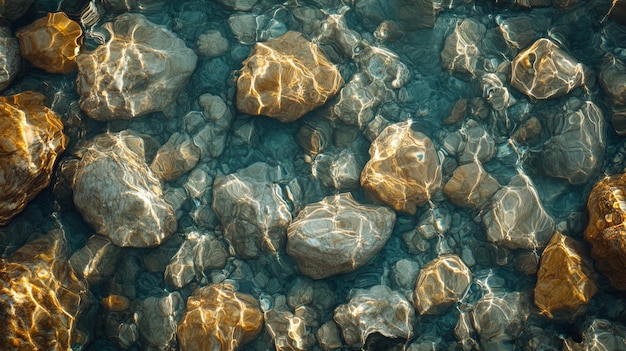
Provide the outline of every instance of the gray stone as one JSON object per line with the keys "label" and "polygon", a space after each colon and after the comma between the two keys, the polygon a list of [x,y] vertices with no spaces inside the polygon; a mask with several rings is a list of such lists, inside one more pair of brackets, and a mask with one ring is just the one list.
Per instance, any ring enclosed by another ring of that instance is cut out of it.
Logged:
{"label": "gray stone", "polygon": [[324,186],[334,188],[340,190],[346,190],[355,189],[359,187],[360,174],[364,163],[356,153],[349,149],[344,149],[340,151],[330,150],[316,156],[311,166],[313,176],[319,179]]}
{"label": "gray stone", "polygon": [[325,323],[317,330],[316,337],[319,345],[322,350],[328,351],[338,349],[342,347],[341,333],[340,329],[335,322],[331,320]]}
{"label": "gray stone", "polygon": [[499,15],[495,18],[498,28],[506,42],[511,46],[517,49],[525,48],[537,39],[541,37],[548,28],[550,22],[549,18],[531,14],[517,14],[509,18]]}
{"label": "gray stone", "polygon": [[226,142],[233,117],[231,110],[226,104],[223,99],[218,96],[207,94],[202,94],[199,99],[200,104],[203,108],[203,117],[206,124],[193,134],[193,138],[194,144],[200,148],[202,161],[211,158],[217,158],[222,154],[226,146]]}
{"label": "gray stone", "polygon": [[363,73],[357,73],[340,91],[338,100],[331,108],[332,116],[337,118],[346,124],[357,126],[362,130],[366,128],[370,122],[374,119],[378,106],[389,98],[391,93],[382,81],[371,81],[368,76]]}
{"label": "gray stone", "polygon": [[115,13],[138,12],[145,12],[149,13],[158,11],[162,10],[164,6],[168,3],[166,0],[108,0],[103,3],[107,10]]}
{"label": "gray stone", "polygon": [[622,106],[626,104],[626,86],[622,82],[626,81],[626,66],[623,61],[613,56],[607,56],[603,62],[598,76],[598,80],[600,84],[609,97],[611,97],[615,106]]}
{"label": "gray stone", "polygon": [[622,324],[604,319],[597,318],[593,318],[584,323],[586,326],[582,333],[582,342],[577,342],[570,338],[564,339],[563,351],[584,351],[607,350],[619,350],[623,349],[626,342],[626,329]]}
{"label": "gray stone", "polygon": [[248,11],[252,9],[255,4],[256,4],[257,0],[218,0],[219,3],[231,10],[238,11]]}
{"label": "gray stone", "polygon": [[200,149],[193,143],[191,138],[188,134],[175,132],[170,137],[166,143],[160,147],[151,165],[151,169],[158,178],[168,181],[172,181],[194,168],[198,162],[200,157]]}
{"label": "gray stone", "polygon": [[287,253],[294,258],[303,274],[313,279],[319,279],[343,273],[352,272],[366,263],[380,251],[390,237],[395,221],[395,213],[386,207],[373,205],[363,205],[356,202],[348,192],[338,195],[326,197],[322,201],[307,205],[298,215],[288,229]]}
{"label": "gray stone", "polygon": [[111,39],[91,52],[84,52],[76,58],[78,66],[77,89],[80,96],[79,106],[92,118],[103,121],[119,119],[131,119],[151,112],[162,111],[171,106],[196,67],[197,56],[181,39],[164,27],[152,23],[142,15],[129,13],[118,16],[115,20],[104,25],[111,35]]}
{"label": "gray stone", "polygon": [[407,66],[401,62],[398,56],[394,53],[384,48],[371,46],[364,49],[355,59],[359,66],[360,71],[364,72],[373,81],[383,81],[389,88],[398,89],[402,87],[408,82],[411,77],[411,73]]}
{"label": "gray stone", "polygon": [[146,350],[169,350],[173,349],[176,341],[176,321],[185,307],[184,299],[179,292],[174,292],[161,297],[148,297],[140,303],[137,313],[137,327],[139,338]]}
{"label": "gray stone", "polygon": [[296,316],[291,312],[282,310],[270,309],[264,313],[265,328],[272,338],[275,347],[277,351],[305,351],[310,350],[315,343],[315,338],[306,327],[303,319]]}
{"label": "gray stone", "polygon": [[493,139],[481,125],[474,120],[469,119],[459,131],[462,141],[457,150],[458,159],[460,164],[463,164],[475,162],[485,163],[491,160],[495,155],[495,144]]}
{"label": "gray stone", "polygon": [[216,30],[210,30],[205,33],[200,35],[196,43],[198,51],[201,56],[208,57],[216,57],[221,56],[227,53],[229,49],[229,43],[227,39],[223,37],[220,31]]}
{"label": "gray stone", "polygon": [[69,260],[70,264],[76,273],[84,279],[91,285],[97,285],[112,276],[117,266],[117,262],[121,256],[122,250],[119,246],[115,245],[104,236],[96,235],[92,235],[88,240],[85,246],[73,253]]}
{"label": "gray stone", "polygon": [[173,209],[163,198],[161,185],[144,160],[143,139],[126,131],[114,134],[107,133],[99,135],[87,142],[77,153],[79,160],[74,178],[73,189],[74,203],[86,222],[99,234],[104,235],[116,245],[124,247],[148,247],[157,246],[176,230],[177,225]]}
{"label": "gray stone", "polygon": [[11,30],[7,27],[0,27],[0,91],[6,89],[11,83],[19,71],[21,62],[20,49],[19,44],[17,39],[11,35]]}
{"label": "gray stone", "polygon": [[334,320],[341,327],[344,340],[347,345],[354,349],[362,349],[366,344],[369,335],[379,334],[383,337],[394,340],[400,345],[413,337],[413,325],[415,321],[415,314],[413,306],[403,295],[383,285],[377,285],[367,289],[356,289],[352,291],[349,302],[338,306],[334,312]]}
{"label": "gray stone", "polygon": [[517,292],[507,293],[487,294],[474,304],[472,311],[472,317],[473,327],[479,337],[482,349],[487,350],[509,350],[507,346],[511,340],[516,340],[522,335],[524,323],[529,314],[529,298],[524,294]]}
{"label": "gray stone", "polygon": [[441,53],[441,58],[444,69],[464,74],[468,74],[473,77],[477,76],[482,66],[480,62],[482,53],[481,52],[482,41],[486,33],[486,29],[484,25],[470,18],[460,19],[456,24],[454,31],[446,38],[444,47]]}

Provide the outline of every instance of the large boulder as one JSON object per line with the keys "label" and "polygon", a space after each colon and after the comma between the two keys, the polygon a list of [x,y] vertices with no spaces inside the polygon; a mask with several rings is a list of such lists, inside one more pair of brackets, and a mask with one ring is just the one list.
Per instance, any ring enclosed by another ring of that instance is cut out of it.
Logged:
{"label": "large boulder", "polygon": [[468,288],[471,281],[471,272],[458,255],[447,254],[440,256],[426,264],[420,271],[415,287],[415,298],[414,305],[420,314],[436,314],[440,313],[447,307],[459,301]]}
{"label": "large boulder", "polygon": [[173,208],[164,199],[160,182],[147,165],[144,158],[144,140],[128,132],[114,133],[107,133],[96,136],[85,144],[77,153],[78,158],[72,186],[74,203],[86,222],[99,234],[107,237],[114,244],[124,247],[150,247],[157,246],[176,230],[177,224]]}
{"label": "large boulder", "polygon": [[12,218],[23,210],[27,203],[31,200],[43,189],[49,185],[50,179],[57,156],[64,151],[67,144],[67,138],[63,133],[63,126],[59,115],[46,107],[44,103],[45,97],[38,93],[27,91],[16,95],[0,97],[0,195],[0,225],[6,225]]}
{"label": "large boulder", "polygon": [[590,301],[598,289],[591,261],[586,255],[584,248],[580,242],[556,232],[542,254],[537,277],[537,281],[534,292],[534,302],[543,314],[550,318],[566,319],[572,321],[578,316],[584,313],[586,304]]}
{"label": "large boulder", "polygon": [[356,202],[348,192],[338,195],[325,197],[322,201],[307,205],[298,215],[288,229],[287,253],[296,260],[301,273],[313,279],[319,279],[343,273],[352,272],[366,263],[380,251],[390,237],[395,221],[395,213],[386,207],[374,205],[363,205]]}
{"label": "large boulder", "polygon": [[78,66],[77,89],[80,96],[79,106],[92,118],[103,121],[122,119],[130,119],[152,112],[162,111],[172,104],[196,67],[197,57],[193,50],[187,47],[183,41],[166,28],[152,23],[142,15],[129,13],[118,16],[114,21],[104,25],[111,35],[111,39],[91,52],[84,52],[76,58]]}
{"label": "large boulder", "polygon": [[335,95],[343,84],[343,80],[338,70],[325,56],[316,45],[308,41],[300,34],[296,32],[290,31],[280,37],[256,44],[252,53],[243,63],[237,83],[237,108],[244,113],[256,115],[264,115],[275,118],[283,122],[290,122],[298,119],[308,112],[322,105],[330,98]]}
{"label": "large boulder", "polygon": [[258,306],[258,302],[253,296],[235,291],[232,286],[225,284],[206,286],[198,289],[188,299],[185,311],[179,323],[176,331],[181,351],[219,350],[224,351],[233,351],[257,337],[263,328],[263,314]]}
{"label": "large boulder", "polygon": [[414,214],[417,206],[423,206],[441,186],[442,173],[438,155],[431,140],[425,135],[412,129],[409,121],[387,126],[370,146],[369,153],[371,158],[362,171],[360,183],[367,193],[373,200],[387,205],[398,211]]}

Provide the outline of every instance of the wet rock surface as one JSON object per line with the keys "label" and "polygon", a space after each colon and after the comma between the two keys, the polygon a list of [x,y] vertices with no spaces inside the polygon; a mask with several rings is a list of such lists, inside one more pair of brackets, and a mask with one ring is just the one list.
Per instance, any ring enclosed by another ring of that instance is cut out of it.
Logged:
{"label": "wet rock surface", "polygon": [[16,38],[12,36],[11,31],[8,27],[0,27],[0,68],[0,90],[3,90],[8,87],[10,83],[14,80],[20,68],[21,62],[19,42]]}
{"label": "wet rock surface", "polygon": [[496,180],[488,173],[484,169],[480,163],[470,163],[458,167],[454,171],[451,177],[443,188],[443,192],[456,206],[467,207],[478,209],[482,208],[498,190],[500,186]]}
{"label": "wet rock surface", "polygon": [[453,255],[443,255],[430,262],[420,271],[415,288],[415,300],[414,304],[417,310],[421,314],[436,314],[452,304],[458,302],[468,288],[471,281],[471,272],[459,256]]}

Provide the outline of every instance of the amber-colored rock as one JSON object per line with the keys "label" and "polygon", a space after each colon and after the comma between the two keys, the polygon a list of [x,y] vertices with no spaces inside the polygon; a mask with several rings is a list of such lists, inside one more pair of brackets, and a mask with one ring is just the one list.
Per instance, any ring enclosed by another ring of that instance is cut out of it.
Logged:
{"label": "amber-colored rock", "polygon": [[263,326],[263,314],[258,305],[258,301],[250,295],[234,291],[233,287],[225,284],[219,285],[210,285],[196,290],[193,295],[188,298],[185,312],[177,328],[177,334],[181,351],[211,350],[230,351],[235,350],[240,346],[252,340],[258,336]]}
{"label": "amber-colored rock", "polygon": [[449,198],[451,202],[460,207],[468,207],[478,209],[482,208],[497,191],[500,187],[499,183],[488,173],[487,173],[479,163],[470,163],[458,167],[454,171],[452,177],[443,188],[444,195]]}
{"label": "amber-colored rock", "polygon": [[585,231],[585,239],[592,245],[591,255],[594,259],[596,268],[609,278],[611,285],[617,289],[626,291],[626,229],[625,225],[626,217],[626,174],[620,174],[604,178],[595,185],[588,198],[587,207],[589,215],[589,223]]}
{"label": "amber-colored rock", "polygon": [[44,106],[45,97],[39,93],[31,92],[25,92],[0,98],[0,225],[5,225],[17,214],[23,210],[27,203],[32,199],[43,189],[48,186],[56,157],[65,150],[67,139],[63,132],[63,126],[59,115]]}
{"label": "amber-colored rock", "polygon": [[442,175],[440,164],[437,153],[431,140],[425,135],[412,129],[410,123],[398,123],[385,128],[370,146],[369,153],[371,158],[362,171],[360,181],[361,185],[372,199],[387,205],[398,211],[414,214],[417,206],[421,206],[429,200],[432,194],[440,188]]}
{"label": "amber-colored rock", "polygon": [[76,58],[80,51],[82,43],[82,30],[80,25],[66,16],[62,11],[57,13],[48,13],[47,18],[41,18],[26,26],[19,29],[16,34],[20,42],[20,50],[23,57],[29,61],[36,67],[50,73],[69,73],[76,70],[77,66],[76,62]]}
{"label": "amber-colored rock", "polygon": [[596,293],[597,289],[592,264],[585,254],[582,244],[574,239],[556,232],[549,242],[542,255],[537,276],[537,282],[534,293],[534,302],[543,314],[550,318],[555,318],[571,320],[585,312],[584,307]]}
{"label": "amber-colored rock", "polygon": [[459,301],[467,289],[471,281],[471,272],[459,256],[450,254],[440,256],[426,264],[421,270],[418,277],[415,288],[415,298],[414,305],[420,314],[436,314],[440,313],[447,307]]}
{"label": "amber-colored rock", "polygon": [[66,258],[66,243],[62,231],[54,231],[26,244],[7,259],[0,259],[0,319],[2,326],[0,337],[0,349],[18,351],[46,350],[51,351],[65,351],[73,349],[81,349],[88,341],[84,330],[77,329],[88,325],[79,322],[91,301],[91,297],[84,282],[78,279],[68,264]]}
{"label": "amber-colored rock", "polygon": [[308,41],[300,34],[296,32],[290,31],[282,36],[263,43],[257,43],[252,54],[244,62],[237,83],[237,108],[244,113],[256,115],[264,115],[275,118],[283,122],[290,122],[298,119],[308,112],[322,105],[330,98],[335,95],[343,84],[343,80],[338,70],[315,45]]}
{"label": "amber-colored rock", "polygon": [[130,302],[128,298],[122,295],[110,295],[101,299],[101,304],[102,302],[103,307],[109,311],[120,312],[125,310],[129,308]]}
{"label": "amber-colored rock", "polygon": [[547,99],[565,95],[575,88],[580,86],[584,83],[585,73],[585,67],[568,53],[551,40],[543,38],[538,40],[529,47],[518,54],[511,64],[512,66],[511,86],[517,89],[530,97],[537,99]]}

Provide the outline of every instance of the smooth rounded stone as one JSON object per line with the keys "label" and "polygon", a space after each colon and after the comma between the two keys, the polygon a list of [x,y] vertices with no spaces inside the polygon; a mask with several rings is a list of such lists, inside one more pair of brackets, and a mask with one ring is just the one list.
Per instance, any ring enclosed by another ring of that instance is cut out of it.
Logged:
{"label": "smooth rounded stone", "polygon": [[228,19],[228,23],[232,33],[239,42],[240,43],[246,45],[252,45],[256,43],[257,39],[257,15],[246,13],[237,12],[231,15]]}
{"label": "smooth rounded stone", "polygon": [[598,80],[601,86],[606,93],[612,100],[614,105],[618,106],[622,106],[626,104],[626,87],[623,83],[626,79],[626,65],[619,58],[612,56],[607,56],[603,61],[600,71],[598,75]]}
{"label": "smooth rounded stone", "polygon": [[503,83],[504,77],[502,79],[499,75],[492,73],[482,75],[481,79],[483,96],[495,111],[502,112],[517,103],[515,98],[511,96],[508,87]]}
{"label": "smooth rounded stone", "polygon": [[466,18],[457,21],[453,32],[446,38],[443,49],[441,53],[441,59],[443,68],[451,71],[473,76],[477,75],[481,65],[479,61],[481,60],[481,48],[483,39],[486,33],[486,27],[482,24],[470,18]]}
{"label": "smooth rounded stone", "polygon": [[541,122],[535,117],[531,117],[526,121],[511,135],[511,139],[516,142],[526,145],[534,143],[541,135],[542,127]]}
{"label": "smooth rounded stone", "polygon": [[203,108],[203,116],[206,123],[200,130],[193,134],[193,138],[194,144],[200,148],[201,154],[201,159],[205,160],[211,158],[217,158],[225,151],[227,137],[234,117],[230,107],[226,103],[223,99],[218,96],[208,94],[204,94],[199,97],[199,103]]}
{"label": "smooth rounded stone", "polygon": [[320,279],[339,274],[351,272],[364,265],[380,251],[390,237],[396,218],[395,213],[386,207],[374,205],[366,205],[357,203],[348,192],[326,197],[322,201],[308,205],[301,211],[288,228],[286,251],[295,260],[302,274],[313,279]]}
{"label": "smooth rounded stone", "polygon": [[534,186],[527,177],[516,176],[508,186],[503,187],[495,193],[491,200],[490,208],[482,216],[482,224],[486,231],[488,240],[509,249],[527,249],[531,250],[544,248],[554,231],[554,219],[544,210]]}
{"label": "smooth rounded stone", "polygon": [[507,44],[517,49],[521,49],[527,47],[536,40],[539,39],[548,28],[550,23],[549,18],[532,14],[520,14],[518,13],[509,18],[504,17],[501,15],[497,15],[495,19],[498,26],[498,28]]}
{"label": "smooth rounded stone", "polygon": [[224,236],[239,257],[244,258],[257,258],[264,252],[276,254],[283,246],[286,238],[287,228],[292,219],[290,212],[279,185],[271,181],[268,176],[271,167],[264,163],[257,163],[234,174],[216,178],[213,187],[213,203],[212,208],[222,224]]}
{"label": "smooth rounded stone", "polygon": [[369,153],[371,158],[365,166],[361,174],[361,185],[370,198],[378,202],[385,204],[397,211],[415,214],[417,206],[423,206],[441,186],[442,175],[440,162],[432,141],[425,135],[412,129],[410,122],[403,122],[386,127],[370,146]]}
{"label": "smooth rounded stone", "polygon": [[13,81],[20,69],[21,62],[20,49],[18,40],[13,36],[9,27],[4,27],[0,26],[0,91],[6,89]]}
{"label": "smooth rounded stone", "polygon": [[486,350],[510,350],[511,348],[506,346],[510,341],[518,339],[523,334],[523,326],[529,315],[529,304],[528,297],[522,293],[518,292],[511,292],[507,293],[489,293],[485,295],[472,306],[471,318],[474,331],[478,334],[480,341],[481,349]]}
{"label": "smooth rounded stone", "polygon": [[80,249],[73,253],[69,260],[69,263],[79,277],[86,280],[91,285],[96,285],[104,281],[113,275],[122,252],[122,249],[118,246],[113,244],[110,240],[103,236],[97,235],[92,235],[84,246]]}
{"label": "smooth rounded stone", "polygon": [[161,179],[168,181],[172,181],[194,168],[198,162],[200,157],[200,149],[193,143],[192,139],[188,134],[176,132],[170,136],[166,143],[160,147],[150,167],[154,174]]}
{"label": "smooth rounded stone", "polygon": [[581,334],[582,338],[581,342],[577,342],[570,338],[565,339],[563,345],[563,351],[585,351],[608,350],[622,350],[626,342],[626,328],[621,324],[617,322],[598,318],[593,318],[585,323],[586,327]]}
{"label": "smooth rounded stone", "polygon": [[534,291],[534,301],[541,313],[551,319],[555,318],[572,321],[586,311],[586,306],[598,290],[592,263],[590,259],[586,256],[584,248],[581,243],[574,239],[556,232],[546,247],[542,254],[537,277],[537,281]]}
{"label": "smooth rounded stone", "polygon": [[576,185],[586,183],[596,176],[604,164],[606,130],[602,111],[591,101],[581,102],[576,99],[570,102],[581,107],[573,111],[569,110],[561,116],[557,116],[556,126],[552,137],[546,141],[541,152],[541,165],[544,171],[550,176],[567,179],[569,183]]}
{"label": "smooth rounded stone", "polygon": [[595,184],[588,198],[587,207],[589,219],[584,235],[585,240],[591,244],[591,255],[594,260],[595,267],[608,278],[612,286],[619,290],[626,291],[626,231],[622,225],[626,219],[626,175],[622,174],[605,177]]}
{"label": "smooth rounded stone", "polygon": [[417,279],[420,269],[420,264],[414,260],[406,259],[401,259],[394,264],[392,268],[392,276],[391,280],[393,284],[399,289],[405,291],[409,291],[414,290]]}
{"label": "smooth rounded stone", "polygon": [[303,126],[297,131],[296,140],[298,144],[306,153],[312,157],[314,157],[325,150],[332,143],[333,135],[333,128],[330,123],[330,122],[325,119],[315,119],[305,120]]}
{"label": "smooth rounded stone", "polygon": [[253,296],[235,291],[231,285],[225,284],[214,284],[197,289],[188,299],[185,311],[178,325],[176,333],[178,338],[180,351],[210,350],[233,351],[254,339],[259,335],[263,327],[263,312],[258,308],[259,303]]}
{"label": "smooth rounded stone", "polygon": [[282,311],[273,309],[264,312],[265,327],[272,339],[276,350],[279,351],[306,351],[311,349],[315,344],[315,336],[308,331],[305,322],[302,318],[295,316],[290,311]]}
{"label": "smooth rounded stone", "polygon": [[360,174],[364,163],[356,153],[349,149],[344,149],[338,152],[336,150],[330,151],[317,155],[311,166],[313,176],[319,179],[324,186],[341,190],[346,190],[355,189],[359,187]]}
{"label": "smooth rounded stone", "polygon": [[415,319],[415,310],[409,301],[401,294],[383,285],[377,285],[367,289],[356,289],[351,292],[350,299],[347,304],[343,304],[337,307],[334,312],[334,320],[340,326],[345,343],[353,349],[362,349],[367,344],[370,336],[376,337],[379,335],[386,339],[387,347],[396,344],[403,344],[413,336],[413,330]]}
{"label": "smooth rounded stone", "polygon": [[183,41],[165,27],[154,24],[141,15],[128,13],[118,16],[113,22],[105,23],[104,28],[110,33],[111,39],[91,52],[83,52],[76,59],[78,66],[77,89],[80,98],[79,103],[82,110],[92,118],[102,121],[122,119],[131,119],[152,112],[163,111],[171,106],[196,67],[197,56]]}
{"label": "smooth rounded stone", "polygon": [[139,334],[139,339],[144,347],[155,350],[169,350],[174,347],[176,340],[176,328],[177,326],[175,321],[185,307],[183,297],[176,291],[161,297],[148,297],[140,303],[137,312],[137,330]]}
{"label": "smooth rounded stone", "polygon": [[7,0],[0,2],[0,19],[4,21],[14,21],[24,15],[35,1],[36,0]]}
{"label": "smooth rounded stone", "polygon": [[511,86],[530,97],[539,100],[548,99],[565,95],[575,88],[582,86],[585,82],[586,68],[567,52],[549,39],[543,38],[536,41],[529,47],[519,53],[511,63]]}
{"label": "smooth rounded stone", "polygon": [[390,92],[383,82],[369,79],[364,73],[357,73],[340,91],[338,101],[331,107],[332,116],[337,118],[345,124],[357,126],[362,130],[366,128],[374,120],[375,116],[376,110],[381,103],[391,97]]}
{"label": "smooth rounded stone", "polygon": [[145,162],[143,139],[129,132],[124,131],[116,134],[107,133],[96,136],[85,144],[77,153],[79,160],[73,182],[73,200],[82,217],[97,233],[106,237],[114,244],[123,247],[153,247],[158,245],[169,237],[178,228],[173,208],[164,200],[160,181],[156,177]]}
{"label": "smooth rounded stone", "polygon": [[205,269],[220,269],[225,267],[228,254],[222,244],[214,237],[207,235],[203,235],[197,232],[191,232],[186,235],[186,238],[176,253],[170,260],[165,270],[165,280],[168,285],[180,289],[190,283],[194,278],[204,276]]}
{"label": "smooth rounded stone", "polygon": [[0,97],[0,192],[2,196],[0,202],[0,227],[8,224],[10,220],[23,210],[28,202],[49,185],[55,161],[58,155],[64,151],[69,140],[63,133],[63,125],[59,115],[44,105],[45,97],[40,93],[26,91],[19,94]]}
{"label": "smooth rounded stone", "polygon": [[438,257],[425,265],[420,271],[415,287],[415,296],[414,305],[421,316],[427,314],[431,315],[436,314],[440,314],[453,304],[458,302],[465,293],[469,286],[471,281],[471,272],[459,256],[451,254],[447,254]]}
{"label": "smooth rounded stone", "polygon": [[500,184],[489,173],[485,171],[480,163],[470,163],[459,166],[455,169],[451,177],[443,188],[443,194],[455,205],[461,207],[467,207],[475,209],[482,209],[492,197],[500,188]]}
{"label": "smooth rounded stone", "polygon": [[331,320],[326,322],[320,326],[316,333],[316,337],[319,345],[322,350],[327,351],[338,349],[342,347],[341,330],[333,320]]}
{"label": "smooth rounded stone", "polygon": [[396,54],[384,48],[371,46],[363,50],[355,59],[361,71],[368,75],[371,80],[384,82],[387,86],[394,89],[398,89],[404,86],[411,78],[411,73],[408,67],[402,62]]}
{"label": "smooth rounded stone", "polygon": [[290,31],[280,37],[256,44],[252,53],[244,62],[237,81],[237,107],[240,112],[255,115],[263,115],[275,118],[283,122],[291,122],[298,119],[310,111],[322,105],[330,98],[335,95],[343,84],[343,80],[336,66],[329,61],[316,45],[308,41],[300,34],[296,32]]}
{"label": "smooth rounded stone", "polygon": [[187,196],[193,199],[204,199],[206,193],[211,190],[211,188],[213,181],[213,177],[208,173],[207,164],[200,164],[191,171],[187,178],[186,182],[183,186],[186,192]]}
{"label": "smooth rounded stone", "polygon": [[459,163],[464,164],[473,162],[477,162],[485,163],[491,160],[495,155],[495,143],[493,139],[481,125],[474,120],[468,120],[458,132],[461,136],[462,142],[458,147],[457,152]]}
{"label": "smooth rounded stone", "polygon": [[464,119],[467,113],[468,107],[468,101],[464,98],[459,98],[455,103],[449,115],[443,122],[448,125],[456,124]]}
{"label": "smooth rounded stone", "polygon": [[90,342],[89,329],[82,329],[93,324],[83,319],[88,311],[92,298],[86,283],[75,275],[67,261],[67,244],[62,230],[55,230],[47,234],[27,243],[6,259],[0,257],[0,320],[2,320],[2,332],[0,336],[0,350],[39,350],[62,351],[74,349],[81,350]]}
{"label": "smooth rounded stone", "polygon": [[19,39],[21,55],[35,66],[49,73],[60,73],[65,74],[73,72],[77,69],[76,59],[81,50],[83,33],[80,24],[70,19],[62,12],[48,13],[47,17],[36,20],[30,24],[17,30],[16,37]]}
{"label": "smooth rounded stone", "polygon": [[222,36],[222,33],[218,30],[210,30],[205,33],[200,35],[196,43],[198,51],[201,56],[212,58],[221,56],[227,53],[230,47],[228,40]]}
{"label": "smooth rounded stone", "polygon": [[362,51],[364,46],[361,35],[349,27],[346,22],[344,14],[331,14],[326,17],[318,31],[318,35],[315,39],[318,43],[330,57],[334,61],[339,61],[343,58],[358,58]]}

